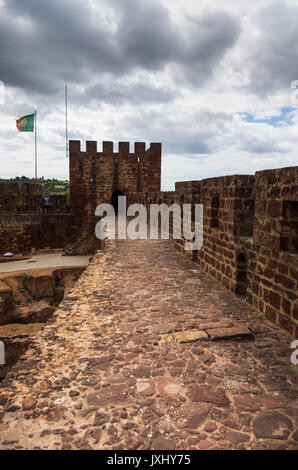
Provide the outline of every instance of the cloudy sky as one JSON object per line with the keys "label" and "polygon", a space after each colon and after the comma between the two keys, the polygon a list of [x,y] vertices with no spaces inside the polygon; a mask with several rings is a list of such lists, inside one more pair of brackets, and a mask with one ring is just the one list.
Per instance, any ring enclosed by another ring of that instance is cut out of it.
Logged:
{"label": "cloudy sky", "polygon": [[253,173],[258,170],[298,164],[298,106],[291,97],[295,92],[290,83],[298,78],[298,0],[262,0],[250,2],[245,0],[97,0],[0,0],[0,79],[4,85],[4,98],[0,88],[0,177],[34,176],[33,137],[32,133],[18,133],[15,124],[15,118],[38,111],[39,176],[68,178],[68,161],[65,156],[64,80],[68,77],[69,101],[69,138],[74,139],[89,140],[131,141],[139,141],[163,143],[163,164],[162,171],[163,189],[172,190],[176,181],[239,173]]}

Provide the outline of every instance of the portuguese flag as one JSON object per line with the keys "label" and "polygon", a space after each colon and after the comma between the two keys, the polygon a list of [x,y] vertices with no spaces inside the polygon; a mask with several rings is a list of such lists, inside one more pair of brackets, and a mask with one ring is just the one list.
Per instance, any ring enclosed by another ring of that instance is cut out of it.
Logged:
{"label": "portuguese flag", "polygon": [[32,115],[27,115],[20,118],[16,120],[16,125],[17,129],[21,132],[33,132],[34,130],[34,124],[35,114],[30,114]]}

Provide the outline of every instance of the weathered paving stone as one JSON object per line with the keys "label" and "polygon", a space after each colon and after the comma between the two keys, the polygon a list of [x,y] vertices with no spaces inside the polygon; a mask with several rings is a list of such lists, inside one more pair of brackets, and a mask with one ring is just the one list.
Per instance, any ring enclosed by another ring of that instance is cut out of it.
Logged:
{"label": "weathered paving stone", "polygon": [[207,438],[206,439],[200,440],[198,443],[198,449],[203,450],[207,450],[211,448],[214,444],[214,441],[211,440]]}
{"label": "weathered paving stone", "polygon": [[267,395],[265,396],[260,396],[258,397],[258,401],[262,407],[268,410],[276,409],[278,408],[282,408],[287,405],[287,400],[283,397],[279,396]]}
{"label": "weathered paving stone", "polygon": [[42,392],[45,392],[49,390],[51,386],[51,382],[48,380],[42,380],[44,381],[40,381],[37,385],[37,389]]}
{"label": "weathered paving stone", "polygon": [[228,431],[225,435],[225,439],[226,439],[232,443],[234,445],[236,445],[250,440],[250,436],[246,434],[240,432],[234,431]]}
{"label": "weathered paving stone", "polygon": [[40,437],[44,437],[49,435],[53,432],[51,430],[45,429],[46,430],[42,430],[40,434]]}
{"label": "weathered paving stone", "polygon": [[101,426],[109,421],[109,416],[107,414],[101,413],[97,413],[95,416],[93,424],[95,426]]}
{"label": "weathered paving stone", "polygon": [[30,410],[35,408],[37,402],[36,398],[35,398],[31,396],[26,396],[28,397],[24,397],[22,401],[22,410]]}
{"label": "weathered paving stone", "polygon": [[234,402],[237,409],[241,411],[258,411],[260,408],[257,397],[252,397],[248,395],[237,395],[239,396],[234,396]]}
{"label": "weathered paving stone", "polygon": [[182,390],[182,385],[180,380],[173,377],[159,377],[154,380],[155,386],[157,390],[160,394],[163,394],[175,396],[179,394]]}
{"label": "weathered paving stone", "polygon": [[131,371],[132,375],[136,377],[143,378],[149,378],[150,376],[150,371],[151,371],[150,367],[147,367],[141,366]]}
{"label": "weathered paving stone", "polygon": [[16,405],[14,406],[9,406],[6,410],[6,412],[12,413],[16,411],[20,410],[20,407]]}
{"label": "weathered paving stone", "polygon": [[209,422],[205,425],[204,430],[206,432],[211,433],[217,429],[217,426],[215,422]]}
{"label": "weathered paving stone", "polygon": [[87,397],[87,401],[89,406],[103,406],[112,403],[117,402],[121,402],[126,400],[126,392],[125,394],[126,387],[123,383],[118,385],[112,385],[108,387],[100,389],[98,392],[91,394]]}
{"label": "weathered paving stone", "polygon": [[57,422],[61,420],[64,416],[66,410],[65,407],[59,406],[56,407],[48,412],[46,416],[46,420],[50,422]]}
{"label": "weathered paving stone", "polygon": [[185,427],[195,429],[203,423],[206,419],[210,409],[210,405],[206,404],[202,404],[195,407],[196,408],[190,407],[189,409],[186,413],[186,420]]}
{"label": "weathered paving stone", "polygon": [[96,368],[100,369],[101,370],[108,370],[109,366],[110,366],[110,362],[114,359],[114,355],[110,355],[108,356],[98,357],[94,357],[89,359],[90,364]]}
{"label": "weathered paving stone", "polygon": [[208,340],[208,336],[204,331],[198,330],[187,330],[185,331],[177,332],[172,335],[175,341],[179,343],[186,343],[198,341],[203,341]]}
{"label": "weathered paving stone", "polygon": [[155,450],[175,450],[175,443],[173,440],[162,437],[160,437],[153,440],[152,447]]}
{"label": "weathered paving stone", "polygon": [[211,403],[219,407],[227,407],[230,405],[230,401],[223,390],[218,388],[216,389],[210,386],[204,385],[191,385],[188,390],[187,395],[191,401],[196,402],[200,402]]}
{"label": "weathered paving stone", "polygon": [[5,405],[7,402],[7,397],[3,396],[0,396],[0,406],[3,405]]}
{"label": "weathered paving stone", "polygon": [[253,337],[252,333],[251,332],[246,326],[236,326],[238,327],[223,328],[219,328],[207,329],[206,331],[208,335],[212,341],[216,340],[233,338],[238,337],[240,337],[252,339]]}
{"label": "weathered paving stone", "polygon": [[254,420],[253,425],[253,429],[254,433],[257,438],[280,439],[286,439],[289,435],[293,427],[292,421],[288,417],[281,413],[276,411],[271,411],[263,413]]}
{"label": "weathered paving stone", "polygon": [[101,378],[93,376],[95,377],[89,377],[84,379],[81,383],[83,386],[92,387],[100,383],[100,379]]}
{"label": "weathered paving stone", "polygon": [[144,380],[138,379],[136,385],[136,389],[137,393],[147,396],[153,395],[155,392],[155,385],[153,380]]}
{"label": "weathered paving stone", "polygon": [[19,442],[17,441],[19,440],[6,440],[2,441],[2,443],[4,446],[13,445]]}

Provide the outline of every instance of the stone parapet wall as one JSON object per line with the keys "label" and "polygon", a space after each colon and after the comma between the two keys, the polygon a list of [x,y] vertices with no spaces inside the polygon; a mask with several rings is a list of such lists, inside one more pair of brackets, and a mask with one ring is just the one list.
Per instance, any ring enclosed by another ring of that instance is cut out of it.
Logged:
{"label": "stone parapet wall", "polygon": [[43,248],[47,247],[54,248],[62,248],[69,235],[69,215],[65,214],[57,215],[0,215],[0,255],[10,250],[14,253],[25,252],[29,252],[32,247],[37,248]]}
{"label": "stone parapet wall", "polygon": [[42,185],[36,183],[22,182],[0,182],[0,214],[10,214],[33,213],[38,213],[39,211],[42,194]]}
{"label": "stone parapet wall", "polygon": [[280,169],[257,172],[255,176],[255,201],[253,247],[255,269],[252,275],[252,303],[270,319],[289,331],[296,329],[296,336],[298,332],[298,304],[297,300],[298,260],[298,166]]}
{"label": "stone parapet wall", "polygon": [[[263,313],[272,321],[288,331],[294,336],[298,338],[298,304],[297,299],[298,255],[298,167],[261,171],[253,175],[238,175],[210,178],[199,181],[176,182],[175,192],[146,192],[130,194],[129,203],[136,202],[145,204],[148,209],[151,203],[184,204],[203,204],[203,247],[197,251],[185,251],[185,238],[173,240],[176,248],[199,265],[202,269],[214,278],[220,281],[228,288],[243,296],[259,311]],[[173,235],[173,225],[170,218],[171,235]],[[194,230],[194,221],[192,221],[192,230]]]}
{"label": "stone parapet wall", "polygon": [[[41,211],[42,189],[42,185],[38,183],[20,182],[0,182],[0,215],[19,214],[39,214]],[[50,196],[50,213],[57,214],[65,214],[69,212],[69,207],[67,206],[66,195],[64,194],[54,194]]]}

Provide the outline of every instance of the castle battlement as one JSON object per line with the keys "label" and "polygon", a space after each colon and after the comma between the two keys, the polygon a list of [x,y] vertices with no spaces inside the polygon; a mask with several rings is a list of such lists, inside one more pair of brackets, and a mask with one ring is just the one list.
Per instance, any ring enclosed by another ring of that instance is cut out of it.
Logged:
{"label": "castle battlement", "polygon": [[132,153],[130,150],[131,146],[131,142],[118,142],[118,151],[114,151],[114,142],[110,141],[102,141],[102,148],[100,151],[98,148],[98,141],[86,141],[85,146],[85,150],[82,149],[81,140],[69,140],[69,148],[71,153],[82,153],[80,154],[94,153],[101,154],[118,156],[119,155],[136,155],[140,156],[144,154],[159,155],[161,156],[161,151],[162,143],[151,143],[147,149],[145,142],[134,142],[134,150]]}

